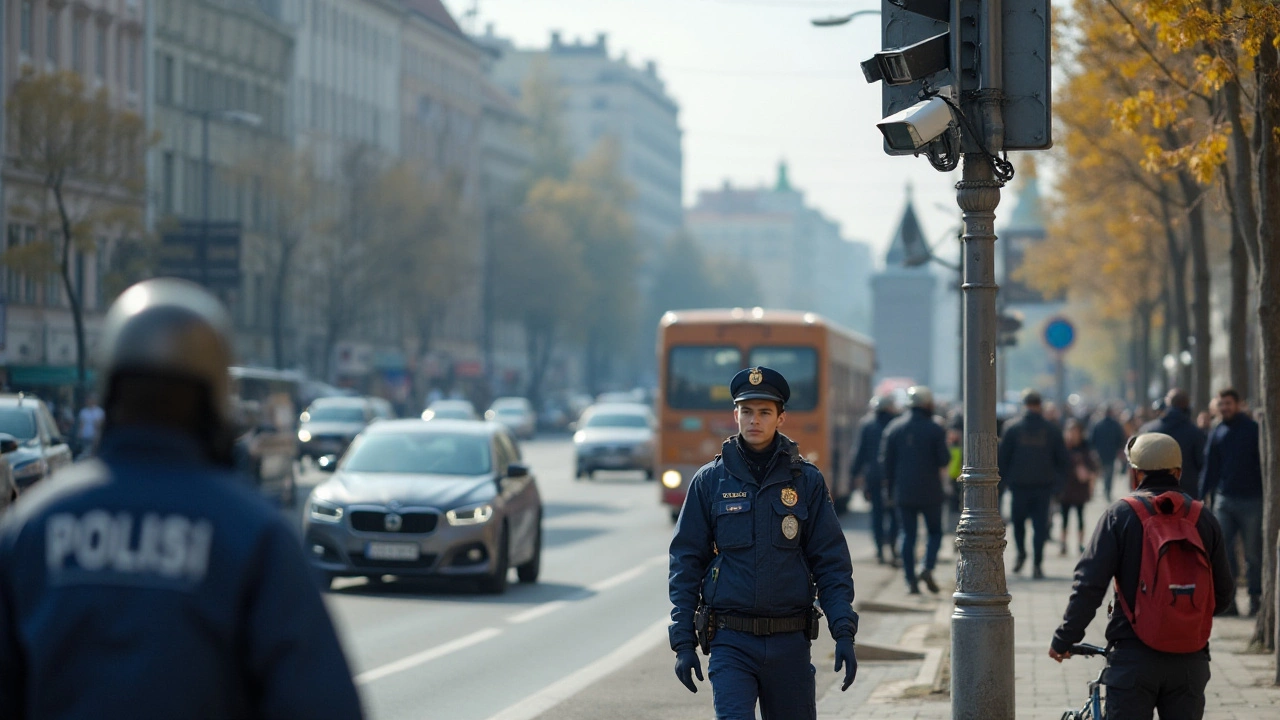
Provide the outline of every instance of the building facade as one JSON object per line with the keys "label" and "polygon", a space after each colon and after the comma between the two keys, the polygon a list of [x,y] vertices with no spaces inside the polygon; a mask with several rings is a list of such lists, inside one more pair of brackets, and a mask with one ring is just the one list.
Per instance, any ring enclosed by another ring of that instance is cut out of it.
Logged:
{"label": "building facade", "polygon": [[[105,88],[113,107],[142,115],[145,25],[148,8],[146,0],[85,0],[74,4],[44,0],[4,0],[0,30],[0,92],[6,108],[13,84],[26,73],[77,72],[90,92]],[[52,401],[70,401],[69,387],[77,382],[76,340],[70,305],[59,273],[24,273],[9,253],[50,238],[56,230],[35,217],[46,198],[39,179],[24,171],[14,159],[14,148],[5,144],[0,191],[0,224],[4,229],[0,254],[5,259],[0,277],[0,289],[5,305],[0,364],[4,369],[4,380],[9,389],[39,391]],[[99,223],[92,248],[75,249],[71,254],[71,277],[76,294],[82,298],[88,349],[96,344],[102,312],[111,298],[102,280],[112,264],[117,247],[137,231],[115,223]],[[82,211],[123,203],[140,212],[141,202],[117,200],[119,193],[83,193],[73,187],[68,202]],[[6,144],[14,140],[6,132],[0,136]]]}
{"label": "building facade", "polygon": [[869,246],[843,237],[840,225],[806,204],[804,194],[791,185],[786,164],[781,163],[774,187],[736,188],[727,182],[720,189],[700,191],[697,204],[688,210],[686,217],[688,231],[708,259],[727,258],[749,268],[763,302],[768,308],[816,312],[848,328],[865,333],[871,331],[869,281],[872,270]]}
{"label": "building facade", "polygon": [[877,384],[930,384],[934,382],[936,296],[938,281],[928,265],[906,267],[910,248],[929,247],[909,196],[903,215],[885,258],[885,268],[871,278],[873,314],[873,335],[877,350]]}
{"label": "building facade", "polygon": [[[273,364],[270,289],[279,274],[272,244],[280,242],[270,200],[273,184],[266,176],[274,165],[290,162],[288,97],[293,69],[293,35],[289,27],[260,0],[155,0],[154,39],[150,54],[153,70],[152,127],[160,138],[152,151],[149,198],[156,231],[163,235],[181,221],[237,222],[240,228],[240,264],[238,281],[221,291],[236,321],[238,358],[249,364]],[[290,335],[285,363],[296,360]]]}
{"label": "building facade", "polygon": [[511,96],[519,99],[525,81],[537,63],[544,63],[562,93],[567,139],[577,158],[587,154],[607,137],[615,138],[620,148],[622,173],[634,190],[631,212],[644,261],[652,261],[663,244],[683,227],[683,156],[678,104],[668,93],[652,60],[637,68],[625,57],[610,57],[607,34],[600,33],[592,43],[567,42],[555,31],[546,49],[521,49],[494,35],[491,26],[478,41],[499,54],[492,72],[493,80]]}

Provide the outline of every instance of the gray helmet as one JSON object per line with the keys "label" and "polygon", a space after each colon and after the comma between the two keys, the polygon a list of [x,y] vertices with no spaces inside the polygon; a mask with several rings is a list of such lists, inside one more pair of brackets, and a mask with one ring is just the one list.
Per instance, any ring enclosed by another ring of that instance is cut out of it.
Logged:
{"label": "gray helmet", "polygon": [[217,415],[217,422],[226,423],[230,418],[230,386],[228,368],[232,361],[231,320],[227,311],[218,299],[199,285],[183,280],[162,278],[144,281],[130,287],[113,303],[106,315],[99,345],[100,391],[104,406],[109,406],[113,379],[124,373],[139,374],[154,373],[168,377],[188,379],[202,384],[210,392],[209,405]]}
{"label": "gray helmet", "polygon": [[892,395],[879,395],[872,398],[870,405],[870,409],[874,412],[892,412],[896,409],[894,399]]}
{"label": "gray helmet", "polygon": [[910,387],[907,391],[909,408],[932,408],[933,404],[933,396],[931,391],[927,386],[919,385]]}

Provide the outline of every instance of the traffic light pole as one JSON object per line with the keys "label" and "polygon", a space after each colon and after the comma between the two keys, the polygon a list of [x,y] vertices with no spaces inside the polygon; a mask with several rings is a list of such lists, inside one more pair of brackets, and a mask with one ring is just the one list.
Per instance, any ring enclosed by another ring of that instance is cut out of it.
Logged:
{"label": "traffic light pole", "polygon": [[1015,710],[1013,621],[1004,567],[1005,525],[1000,512],[997,427],[996,420],[997,290],[995,271],[995,210],[1000,200],[1001,183],[987,151],[998,154],[1004,147],[1001,0],[980,0],[978,35],[982,54],[979,89],[962,94],[961,105],[966,117],[975,120],[982,137],[966,139],[963,156],[962,179],[957,185],[957,202],[963,212],[964,400],[963,509],[955,540],[958,553],[952,622],[951,693],[953,720],[1014,720]]}

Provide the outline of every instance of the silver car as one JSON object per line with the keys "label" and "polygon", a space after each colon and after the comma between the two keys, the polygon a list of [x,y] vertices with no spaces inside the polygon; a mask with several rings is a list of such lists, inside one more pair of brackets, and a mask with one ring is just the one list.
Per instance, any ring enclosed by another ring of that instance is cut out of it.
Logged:
{"label": "silver car", "polygon": [[377,422],[359,435],[337,465],[334,477],[315,488],[308,501],[304,522],[305,547],[315,568],[329,579],[345,576],[433,576],[475,580],[485,592],[501,593],[506,589],[510,567],[515,567],[520,582],[536,582],[540,570],[542,505],[537,485],[508,430],[499,423],[415,419]]}
{"label": "silver car", "polygon": [[631,403],[596,404],[588,408],[575,426],[574,442],[576,477],[593,477],[597,470],[643,470],[650,481],[654,476],[654,436],[655,420],[648,406]]}

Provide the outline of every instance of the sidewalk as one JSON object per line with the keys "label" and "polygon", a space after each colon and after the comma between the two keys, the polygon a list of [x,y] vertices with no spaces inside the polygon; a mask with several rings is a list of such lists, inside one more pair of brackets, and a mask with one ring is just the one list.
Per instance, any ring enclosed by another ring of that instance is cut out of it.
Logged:
{"label": "sidewalk", "polygon": [[[950,535],[946,537],[936,573],[943,592],[938,596],[911,597],[900,579],[887,583],[861,612],[864,626],[874,624],[882,641],[887,625],[904,625],[894,646],[926,655],[923,660],[887,661],[864,659],[861,646],[858,680],[848,693],[840,693],[838,686],[819,691],[819,719],[872,718],[887,720],[943,720],[951,716],[948,669],[951,596],[954,580],[954,546]],[[1008,581],[1015,632],[1015,704],[1018,718],[1059,718],[1064,710],[1081,705],[1088,694],[1087,684],[1104,667],[1102,658],[1073,658],[1058,665],[1046,655],[1050,640],[1063,615],[1078,554],[1073,546],[1066,557],[1060,557],[1057,543],[1046,546],[1045,580],[1031,581],[1029,564],[1021,575],[1010,575]],[[1252,720],[1275,716],[1280,705],[1280,689],[1270,684],[1276,670],[1272,656],[1244,653],[1254,625],[1252,618],[1215,618],[1212,640],[1212,678],[1207,689],[1206,720]],[[1105,606],[1090,626],[1085,641],[1104,646]],[[1100,498],[1086,507],[1086,527],[1088,532],[1107,506]],[[1011,534],[1004,564],[1011,569],[1015,556]],[[855,550],[855,575],[868,567]],[[814,665],[826,660],[815,645]],[[1053,538],[1058,536],[1056,516]]]}

